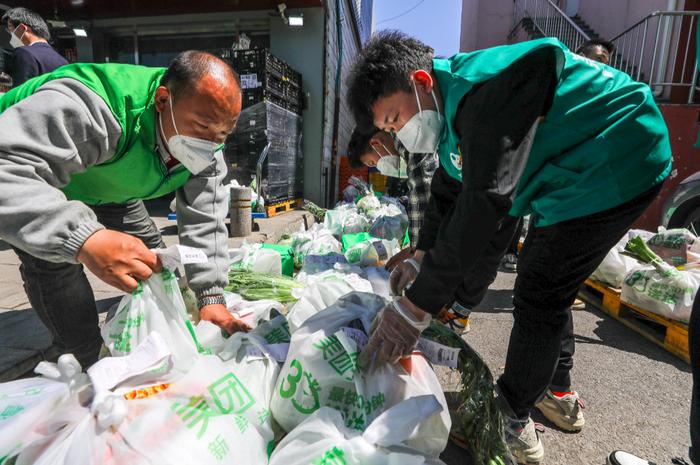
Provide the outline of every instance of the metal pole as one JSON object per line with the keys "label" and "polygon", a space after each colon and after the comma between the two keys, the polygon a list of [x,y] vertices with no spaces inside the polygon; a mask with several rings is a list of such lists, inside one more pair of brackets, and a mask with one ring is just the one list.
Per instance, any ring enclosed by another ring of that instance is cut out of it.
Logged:
{"label": "metal pole", "polygon": [[634,42],[632,62],[632,68],[631,66],[632,74],[634,71],[634,67],[637,66],[637,54],[639,50],[639,38],[640,28],[636,26],[636,33]]}
{"label": "metal pole", "polygon": [[696,86],[697,77],[698,73],[698,69],[697,62],[696,62],[693,73],[692,77],[691,86],[690,90],[689,95],[688,103],[691,104],[693,103]]}
{"label": "metal pole", "polygon": [[640,58],[640,62],[637,77],[638,82],[641,79],[642,67],[645,50],[645,45],[647,35],[648,25],[648,18],[644,23],[644,31],[642,41],[641,51]]}
{"label": "metal pole", "polygon": [[[673,63],[670,69],[670,73],[669,82],[674,82],[675,66],[677,61],[678,49],[680,43],[681,35],[680,27],[677,34],[677,39],[674,54]],[[676,17],[669,17],[669,21],[672,21],[672,25],[670,29],[672,35],[674,33]],[[668,67],[665,74],[668,75],[669,73]],[[681,18],[681,26],[682,24],[682,15]],[[673,40],[669,39],[669,43]],[[666,80],[666,76],[664,76],[664,80]]]}
{"label": "metal pole", "polygon": [[[695,20],[695,16],[691,16],[690,26],[689,27],[688,34],[688,38],[687,38],[685,51],[681,76],[680,77],[682,83],[684,78],[687,63],[688,55],[690,40],[692,34],[694,21]],[[682,26],[682,22],[681,20],[681,24]]]}
{"label": "metal pole", "polygon": [[658,46],[658,42],[660,31],[660,22],[661,24],[660,17],[657,21],[657,30],[655,39],[651,65],[650,74],[650,80],[649,84],[653,91],[653,81],[654,79],[653,74],[655,66],[656,60],[656,55]]}

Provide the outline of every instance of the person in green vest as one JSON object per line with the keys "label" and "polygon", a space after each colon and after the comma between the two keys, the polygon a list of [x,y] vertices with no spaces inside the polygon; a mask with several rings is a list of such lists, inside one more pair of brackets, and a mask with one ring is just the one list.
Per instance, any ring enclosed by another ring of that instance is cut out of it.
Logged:
{"label": "person in green vest", "polygon": [[579,422],[581,404],[573,390],[556,397],[547,389],[557,365],[561,342],[574,328],[567,324],[567,313],[581,285],[657,195],[671,168],[671,152],[667,128],[648,86],[634,81],[626,74],[574,54],[553,37],[455,55],[448,59],[434,58],[432,48],[395,30],[376,35],[361,51],[349,75],[347,100],[359,125],[394,132],[409,152],[439,152],[440,164],[430,187],[434,192],[443,176],[462,182],[462,188],[441,223],[437,239],[417,267],[403,266],[403,272],[412,274],[412,284],[380,313],[371,338],[360,358],[362,366],[395,361],[411,352],[421,332],[450,298],[468,270],[488,248],[505,217],[531,215],[534,224],[526,238],[514,290],[514,319],[504,371],[497,384],[509,421],[507,438],[515,458],[521,463],[540,463],[545,453],[529,412],[535,405],[558,424]]}
{"label": "person in green vest", "polygon": [[83,269],[83,264],[103,281],[128,293],[136,289],[139,280],[146,279],[161,267],[152,249],[165,246],[142,201],[176,192],[179,243],[204,250],[209,261],[185,266],[188,282],[198,297],[201,318],[215,323],[229,333],[248,328],[226,310],[223,289],[227,283],[228,245],[225,223],[228,196],[222,182],[227,170],[219,147],[234,128],[241,109],[241,93],[236,73],[223,61],[205,52],[187,51],[176,57],[167,69],[118,64],[72,64],[30,80],[0,97],[0,218],[0,237],[14,248],[21,261],[21,271],[29,301],[51,333],[60,352],[73,353],[85,368],[97,359],[101,342],[95,298]]}

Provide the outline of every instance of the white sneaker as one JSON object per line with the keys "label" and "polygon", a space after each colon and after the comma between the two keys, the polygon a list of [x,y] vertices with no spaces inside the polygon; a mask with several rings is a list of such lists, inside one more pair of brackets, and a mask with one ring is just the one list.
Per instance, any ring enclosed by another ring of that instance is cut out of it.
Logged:
{"label": "white sneaker", "polygon": [[582,431],[585,421],[582,411],[584,407],[583,401],[575,391],[562,397],[555,396],[549,388],[542,399],[535,406],[547,419],[551,421],[560,428],[567,431],[574,432]]}
{"label": "white sneaker", "polygon": [[638,457],[623,451],[613,451],[608,457],[607,462],[608,465],[654,465],[653,463],[642,459]]}
{"label": "white sneaker", "polygon": [[539,424],[539,429],[530,417],[525,425],[517,429],[513,429],[513,425],[509,427],[508,440],[508,445],[512,454],[519,464],[523,465],[538,464],[542,462],[544,458],[544,448],[539,436],[538,429],[544,430]]}

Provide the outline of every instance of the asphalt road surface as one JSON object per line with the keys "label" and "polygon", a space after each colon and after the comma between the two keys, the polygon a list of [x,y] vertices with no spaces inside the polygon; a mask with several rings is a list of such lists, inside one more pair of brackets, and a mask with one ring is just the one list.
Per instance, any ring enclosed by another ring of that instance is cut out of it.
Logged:
{"label": "asphalt road surface", "polygon": [[[607,315],[589,306],[586,310],[574,312],[576,343],[575,365],[572,374],[574,387],[584,399],[586,425],[581,433],[574,434],[560,431],[537,412],[533,412],[533,419],[545,425],[546,431],[542,437],[545,449],[545,465],[604,465],[607,455],[614,449],[628,450],[660,465],[670,465],[673,457],[680,457],[689,462],[687,451],[689,446],[688,417],[692,382],[689,365],[643,338]],[[496,377],[502,372],[512,323],[512,291],[515,274],[499,273],[487,296],[471,316],[471,332],[464,337],[483,357]],[[441,457],[450,465],[464,465],[472,463],[466,454],[451,444]],[[440,379],[446,392],[456,390],[458,377],[448,369],[438,367]]]}

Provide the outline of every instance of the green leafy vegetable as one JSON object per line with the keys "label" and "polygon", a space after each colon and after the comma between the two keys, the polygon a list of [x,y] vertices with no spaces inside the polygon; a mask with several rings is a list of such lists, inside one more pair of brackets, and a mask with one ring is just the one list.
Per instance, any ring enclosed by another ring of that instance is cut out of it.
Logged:
{"label": "green leafy vegetable", "polygon": [[476,351],[469,346],[464,340],[444,325],[433,321],[430,327],[423,332],[423,337],[447,346],[461,349],[458,358],[458,370],[461,376],[461,389],[459,393],[459,405],[454,413],[458,419],[464,441],[469,448],[476,465],[505,465],[514,463],[505,439],[506,418],[495,395],[493,378],[488,367]]}
{"label": "green leafy vegetable", "polygon": [[283,303],[292,302],[298,300],[292,294],[292,290],[296,288],[303,288],[305,285],[289,277],[282,275],[266,273],[253,272],[231,269],[229,271],[229,283],[225,290],[239,294],[246,300],[262,300],[266,299],[278,301]]}
{"label": "green leafy vegetable", "polygon": [[636,236],[628,241],[625,247],[625,250],[633,255],[637,259],[645,263],[653,265],[660,274],[665,277],[672,276],[679,273],[676,269],[661,259],[658,255],[653,252],[647,244],[640,236]]}

